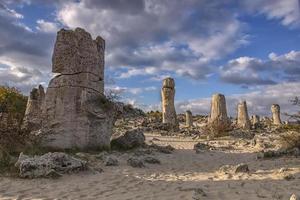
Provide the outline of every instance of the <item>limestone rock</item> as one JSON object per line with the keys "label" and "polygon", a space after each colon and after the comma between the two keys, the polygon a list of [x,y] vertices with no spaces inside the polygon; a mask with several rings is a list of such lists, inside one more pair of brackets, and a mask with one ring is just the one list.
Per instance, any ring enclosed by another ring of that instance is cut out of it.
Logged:
{"label": "limestone rock", "polygon": [[161,163],[159,159],[158,161],[158,159],[151,156],[148,156],[144,158],[144,160],[146,163],[153,164],[160,164]]}
{"label": "limestone rock", "polygon": [[186,110],[186,126],[188,127],[192,127],[193,125],[193,118],[192,113],[189,109],[187,112]]}
{"label": "limestone rock", "polygon": [[119,163],[117,158],[113,156],[107,156],[105,161],[105,165],[108,166],[118,166]]}
{"label": "limestone rock", "polygon": [[225,96],[221,94],[214,94],[212,97],[210,115],[208,119],[208,123],[216,132],[215,134],[220,134],[217,132],[227,130],[226,129],[230,126],[230,121],[227,115],[226,103]]}
{"label": "limestone rock", "polygon": [[253,115],[251,118],[251,123],[252,125],[255,129],[259,127],[260,125],[260,119],[258,115]]}
{"label": "limestone rock", "polygon": [[42,85],[38,85],[40,86],[37,88],[33,88],[28,98],[26,109],[23,122],[22,128],[27,129],[31,131],[34,131],[40,129],[42,124],[42,109],[45,98],[45,94],[44,89]]}
{"label": "limestone rock", "polygon": [[18,165],[19,171],[19,176],[25,178],[51,177],[54,173],[59,174],[82,171],[86,169],[86,162],[72,157],[67,154],[58,152],[54,152],[56,153],[48,153],[41,156],[39,156],[29,157],[22,154],[20,155],[19,159],[16,164],[17,167]]}
{"label": "limestone rock", "polygon": [[218,171],[220,173],[230,174],[243,173],[248,173],[249,171],[248,165],[243,163],[236,165],[225,165],[221,167],[220,168]]}
{"label": "limestone rock", "polygon": [[296,194],[292,194],[290,198],[290,200],[299,200],[300,199]]}
{"label": "limestone rock", "polygon": [[145,167],[144,162],[139,158],[136,157],[132,157],[127,160],[128,165],[129,165],[135,168],[141,168]]}
{"label": "limestone rock", "polygon": [[52,71],[60,74],[53,78],[50,82],[47,90],[43,109],[42,146],[57,149],[69,149],[73,148],[86,149],[104,149],[110,147],[110,139],[115,116],[114,117],[116,106],[106,98],[103,93],[104,87],[104,57],[105,41],[99,36],[93,41],[91,35],[81,28],[77,28],[74,30],[67,30],[63,29],[58,32],[52,59],[53,64]]}
{"label": "limestone rock", "polygon": [[123,150],[130,149],[137,147],[142,146],[145,144],[145,137],[143,133],[140,129],[133,129],[135,130],[130,130],[125,132],[125,134],[117,138],[113,139],[112,138],[111,144],[112,148],[125,149]]}
{"label": "limestone rock", "polygon": [[170,124],[174,130],[178,130],[179,129],[179,125],[177,119],[174,102],[175,92],[175,84],[174,79],[170,78],[167,78],[163,80],[163,84],[161,92],[162,100],[162,113],[163,123]]}
{"label": "limestone rock", "polygon": [[237,125],[241,128],[246,129],[250,129],[250,125],[251,126],[249,117],[247,107],[246,101],[243,101],[238,104]]}
{"label": "limestone rock", "polygon": [[274,125],[281,125],[280,110],[280,106],[277,104],[273,104],[271,107],[273,122]]}

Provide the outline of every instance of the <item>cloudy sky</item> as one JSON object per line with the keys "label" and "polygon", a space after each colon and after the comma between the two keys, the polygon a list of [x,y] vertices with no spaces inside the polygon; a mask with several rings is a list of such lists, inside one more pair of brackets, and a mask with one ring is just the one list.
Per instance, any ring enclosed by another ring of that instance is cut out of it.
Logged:
{"label": "cloudy sky", "polygon": [[46,87],[51,76],[51,57],[57,29],[64,28],[72,29],[78,27],[84,28],[94,36],[101,35],[106,41],[106,88],[113,89],[121,92],[123,100],[145,109],[160,109],[160,91],[162,79],[168,76],[175,78],[176,86],[176,108],[179,113],[189,109],[196,113],[204,114],[209,112],[210,96],[216,92],[225,94],[227,99],[227,105],[230,115],[235,116],[237,102],[241,100],[247,100],[249,114],[270,115],[270,106],[274,103],[280,104],[283,112],[297,112],[296,107],[290,105],[289,99],[300,94],[300,8],[298,0],[136,0],[0,0],[0,84],[7,84],[11,86],[16,86],[26,94],[33,87],[41,83]]}

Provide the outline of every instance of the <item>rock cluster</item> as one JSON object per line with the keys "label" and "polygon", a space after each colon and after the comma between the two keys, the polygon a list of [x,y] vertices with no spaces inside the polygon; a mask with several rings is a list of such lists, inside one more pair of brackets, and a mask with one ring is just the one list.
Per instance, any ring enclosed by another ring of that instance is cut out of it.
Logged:
{"label": "rock cluster", "polygon": [[137,147],[143,146],[145,143],[145,137],[143,133],[140,129],[134,129],[132,130],[126,131],[125,134],[111,140],[111,144],[112,148],[119,149],[127,150],[130,149]]}
{"label": "rock cluster", "polygon": [[25,178],[51,177],[56,176],[54,177],[60,176],[60,174],[75,172],[81,171],[86,169],[86,162],[78,159],[74,158],[67,154],[58,152],[53,153],[48,153],[41,156],[37,156],[31,157],[25,155],[21,153],[17,162],[15,165],[19,170],[19,176]]}
{"label": "rock cluster", "polygon": [[44,89],[42,85],[39,85],[38,88],[33,88],[28,98],[25,114],[23,122],[23,128],[28,130],[33,131],[37,130],[41,128],[42,118],[42,110],[44,103],[45,98],[45,94]]}
{"label": "rock cluster", "polygon": [[280,106],[277,104],[273,104],[271,107],[273,122],[274,125],[281,125],[280,110]]}
{"label": "rock cluster", "polygon": [[237,115],[237,125],[241,128],[246,129],[250,129],[251,126],[249,117],[247,107],[246,101],[243,101],[238,104]]}
{"label": "rock cluster", "polygon": [[163,84],[161,92],[162,100],[162,113],[163,123],[170,124],[171,126],[174,130],[178,130],[179,126],[177,119],[174,103],[175,91],[175,84],[174,79],[171,78],[167,78],[163,80]]}
{"label": "rock cluster", "polygon": [[68,149],[75,148],[84,149],[88,148],[90,149],[109,148],[110,144],[110,138],[114,121],[113,113],[114,105],[106,99],[103,93],[104,87],[104,56],[105,42],[99,35],[94,41],[89,33],[79,27],[74,30],[75,31],[62,29],[58,32],[54,49],[52,60],[52,72],[59,73],[50,82],[45,97],[45,101],[43,109],[44,118],[42,131],[43,135],[42,146],[58,149]]}

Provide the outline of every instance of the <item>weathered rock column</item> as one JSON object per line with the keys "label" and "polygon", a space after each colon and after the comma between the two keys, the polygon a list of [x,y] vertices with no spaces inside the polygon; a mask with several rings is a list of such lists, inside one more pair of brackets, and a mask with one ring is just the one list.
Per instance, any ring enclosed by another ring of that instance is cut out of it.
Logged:
{"label": "weathered rock column", "polygon": [[273,122],[274,125],[281,125],[280,110],[280,106],[277,104],[273,104],[271,107]]}
{"label": "weathered rock column", "polygon": [[212,97],[211,104],[210,117],[209,115],[208,122],[209,124],[217,129],[221,128],[224,132],[225,130],[225,129],[229,127],[230,123],[230,121],[228,118],[227,113],[225,96],[221,94],[214,94]]}
{"label": "weathered rock column", "polygon": [[246,101],[243,101],[238,104],[237,119],[237,125],[241,128],[246,129],[250,129],[251,126],[249,117],[247,107]]}
{"label": "weathered rock column", "polygon": [[52,59],[52,72],[60,74],[50,80],[45,99],[43,127],[42,132],[44,136],[42,142],[42,146],[61,149],[79,148],[80,149],[92,149],[109,148],[112,129],[114,121],[114,105],[105,98],[104,93],[104,56],[105,42],[99,35],[94,41],[89,33],[78,27],[74,31],[62,29],[58,31]]}
{"label": "weathered rock column", "polygon": [[169,124],[173,129],[178,129],[179,125],[177,119],[174,102],[175,92],[175,84],[174,79],[170,78],[167,78],[163,80],[163,84],[161,92],[162,100],[162,113],[163,123]]}
{"label": "weathered rock column", "polygon": [[186,127],[192,127],[193,125],[193,119],[192,112],[189,110],[187,110],[186,113]]}
{"label": "weathered rock column", "polygon": [[45,98],[45,94],[44,89],[42,85],[39,85],[38,88],[33,88],[28,98],[26,109],[23,122],[22,128],[30,130],[30,131],[34,131],[40,129],[42,125],[42,108]]}
{"label": "weathered rock column", "polygon": [[253,127],[256,128],[260,125],[260,119],[258,115],[253,115],[251,118],[251,122]]}

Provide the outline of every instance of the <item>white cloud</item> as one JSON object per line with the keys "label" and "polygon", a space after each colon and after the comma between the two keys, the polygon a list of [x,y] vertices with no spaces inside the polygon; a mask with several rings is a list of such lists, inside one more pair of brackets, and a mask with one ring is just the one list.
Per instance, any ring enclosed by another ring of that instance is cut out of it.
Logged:
{"label": "white cloud", "polygon": [[36,26],[37,30],[38,30],[42,32],[49,33],[56,33],[58,31],[59,27],[59,25],[57,23],[46,21],[42,19],[38,19],[40,20],[37,20],[37,28]]}

